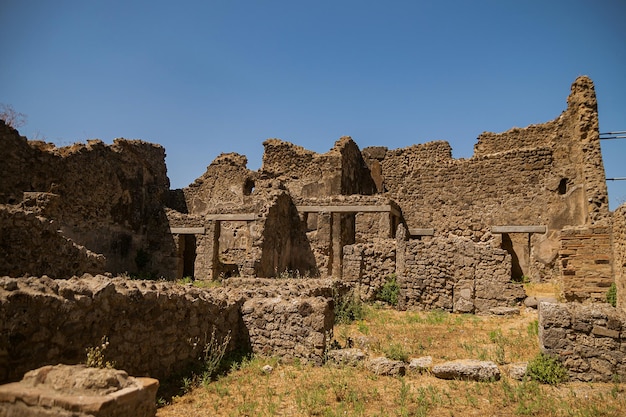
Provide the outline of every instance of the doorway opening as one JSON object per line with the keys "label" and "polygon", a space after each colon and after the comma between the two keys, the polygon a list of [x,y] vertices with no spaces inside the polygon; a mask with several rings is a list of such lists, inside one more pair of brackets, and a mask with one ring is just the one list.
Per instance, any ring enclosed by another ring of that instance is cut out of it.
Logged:
{"label": "doorway opening", "polygon": [[502,241],[501,248],[507,251],[511,256],[511,280],[518,282],[522,282],[524,275],[520,262],[519,255],[515,252],[513,243],[509,234],[507,233],[502,233]]}
{"label": "doorway opening", "polygon": [[183,268],[182,277],[194,277],[195,272],[194,268],[196,255],[196,239],[195,235],[191,234],[180,235],[180,242],[183,247],[182,254],[182,258]]}

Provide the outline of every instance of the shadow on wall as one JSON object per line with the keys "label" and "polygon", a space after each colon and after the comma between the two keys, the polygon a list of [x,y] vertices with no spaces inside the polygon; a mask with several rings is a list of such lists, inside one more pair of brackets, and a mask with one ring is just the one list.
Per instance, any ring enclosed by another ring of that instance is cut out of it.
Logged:
{"label": "shadow on wall", "polygon": [[290,274],[295,273],[304,276],[318,276],[315,257],[306,234],[306,226],[300,219],[297,209],[292,200],[287,194],[282,194],[277,199],[275,203],[269,210],[263,233],[262,253],[260,262],[256,269],[256,275],[260,277],[273,277],[285,273]]}

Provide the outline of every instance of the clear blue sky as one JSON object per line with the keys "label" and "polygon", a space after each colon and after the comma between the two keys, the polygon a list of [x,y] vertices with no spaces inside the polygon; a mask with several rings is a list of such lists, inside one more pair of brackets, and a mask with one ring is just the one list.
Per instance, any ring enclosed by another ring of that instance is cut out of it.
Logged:
{"label": "clear blue sky", "polygon": [[[351,135],[361,148],[379,144],[393,149],[444,138],[452,144],[454,157],[470,157],[478,135],[484,131],[498,132],[555,119],[565,108],[571,82],[584,73],[594,80],[598,97],[601,131],[626,130],[626,0],[431,1],[253,0],[164,1],[0,0],[0,35],[2,50],[0,65],[0,101],[29,116],[20,133],[29,137],[39,136],[61,145],[98,137],[108,143],[118,137],[156,142],[166,147],[168,172],[173,188],[184,187],[200,176],[215,157],[224,151],[247,154],[251,170],[260,168],[264,139],[275,137],[324,153],[343,135]],[[604,141],[603,154],[608,177],[626,177],[626,141]],[[626,200],[626,181],[608,183],[612,209]]]}

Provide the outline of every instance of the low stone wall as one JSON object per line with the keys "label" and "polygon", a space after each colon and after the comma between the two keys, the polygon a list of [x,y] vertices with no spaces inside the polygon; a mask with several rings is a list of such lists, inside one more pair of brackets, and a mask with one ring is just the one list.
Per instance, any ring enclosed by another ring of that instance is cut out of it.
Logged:
{"label": "low stone wall", "polygon": [[611,230],[609,226],[588,227],[566,228],[561,231],[561,247],[559,251],[559,261],[565,299],[569,301],[579,301],[590,300],[594,302],[605,302],[606,294],[613,281]]}
{"label": "low stone wall", "polygon": [[392,239],[375,239],[373,243],[360,243],[352,245],[346,245],[343,249],[343,263],[342,280],[352,286],[358,293],[362,300],[369,301],[375,299],[379,291],[385,283],[387,278],[396,272],[396,242]]}
{"label": "low stone wall", "polygon": [[485,244],[454,236],[423,240],[406,240],[406,232],[403,226],[398,227],[397,280],[400,287],[399,302],[399,309],[442,309],[462,313],[487,313],[491,308],[515,305],[526,297],[521,283],[511,282],[511,257],[505,250]]}
{"label": "low stone wall", "polygon": [[321,297],[298,298],[287,300],[280,297],[274,298],[257,298],[246,301],[243,306],[242,311],[243,323],[250,337],[253,352],[270,356],[277,356],[286,361],[290,361],[296,358],[319,365],[323,364],[326,347],[326,335],[332,331],[334,318],[332,300]]}
{"label": "low stone wall", "polygon": [[570,379],[582,381],[609,382],[616,376],[626,379],[626,341],[623,336],[626,329],[626,314],[606,304],[593,304],[585,305],[577,303],[558,304],[544,302],[539,305],[539,339],[542,352],[558,357],[569,371]]}
{"label": "low stone wall", "polygon": [[[114,361],[117,367],[137,376],[149,376],[162,379],[196,361],[214,331],[218,341],[230,334],[229,350],[251,348],[254,353],[310,360],[317,363],[325,351],[325,338],[319,336],[332,329],[332,282],[310,280],[305,284],[293,283],[287,280],[251,280],[250,285],[259,284],[256,288],[245,285],[204,289],[167,282],[137,281],[100,276],[55,280],[47,278],[0,278],[0,357],[0,383],[19,379],[26,371],[45,365],[61,363],[74,364],[86,361],[86,348],[99,345],[103,336],[108,337],[109,344],[105,352],[107,360]],[[281,297],[280,302],[265,299],[269,297]],[[274,339],[274,330],[280,332],[280,339]]]}

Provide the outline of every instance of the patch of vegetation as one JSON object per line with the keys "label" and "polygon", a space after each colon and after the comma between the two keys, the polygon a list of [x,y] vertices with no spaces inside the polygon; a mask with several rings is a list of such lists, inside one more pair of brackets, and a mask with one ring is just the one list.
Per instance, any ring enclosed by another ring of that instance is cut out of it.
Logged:
{"label": "patch of vegetation", "polygon": [[615,283],[612,283],[606,294],[606,300],[611,306],[616,307],[617,301],[617,288]]}
{"label": "patch of vegetation", "polygon": [[541,353],[528,362],[527,373],[530,379],[544,384],[556,385],[568,380],[568,371],[558,359],[552,356],[542,353]]}
{"label": "patch of vegetation", "polygon": [[393,360],[399,361],[408,362],[409,357],[409,353],[405,349],[403,345],[399,343],[391,343],[384,351],[386,357]]}
{"label": "patch of vegetation", "polygon": [[381,301],[385,302],[394,307],[398,305],[398,297],[400,288],[396,280],[396,274],[391,274],[385,278],[386,282],[380,290],[376,298]]}
{"label": "patch of vegetation", "polygon": [[111,361],[107,361],[105,357],[105,352],[109,345],[108,337],[103,336],[101,340],[100,345],[94,347],[90,347],[86,348],[86,366],[88,367],[104,369],[105,368],[115,368],[115,362]]}
{"label": "patch of vegetation", "polygon": [[348,324],[358,320],[361,320],[365,318],[365,309],[364,304],[360,299],[357,294],[351,291],[344,294],[341,294],[335,290],[333,296],[335,316],[335,324]]}

